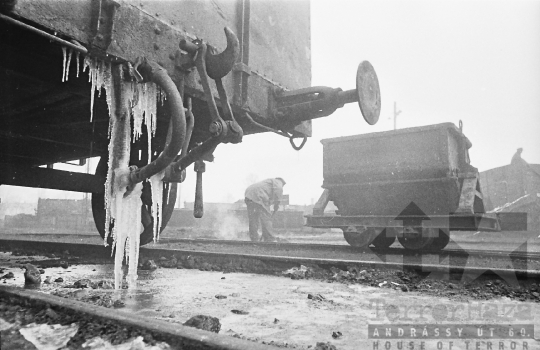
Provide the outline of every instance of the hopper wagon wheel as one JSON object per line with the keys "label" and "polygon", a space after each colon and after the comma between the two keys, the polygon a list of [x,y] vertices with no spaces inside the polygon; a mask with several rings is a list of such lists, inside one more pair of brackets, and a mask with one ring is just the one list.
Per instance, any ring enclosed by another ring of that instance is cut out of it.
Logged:
{"label": "hopper wagon wheel", "polygon": [[[154,219],[151,212],[152,203],[151,188],[150,183],[144,181],[141,197],[141,221],[143,229],[140,236],[140,245],[144,245],[153,241],[153,225]],[[173,213],[177,192],[177,183],[164,183],[163,182],[162,220],[160,232],[164,230]],[[101,237],[105,238],[105,220],[106,216],[105,207],[105,193],[92,193],[92,211],[96,227]],[[108,156],[102,156],[97,166],[95,174],[106,178],[108,169],[107,164]],[[108,238],[108,243],[112,245],[112,238],[110,234]],[[111,230],[113,225],[112,223]]]}
{"label": "hopper wagon wheel", "polygon": [[384,249],[390,247],[395,241],[396,237],[395,230],[391,228],[385,228],[380,232],[372,242],[373,246],[380,249]]}
{"label": "hopper wagon wheel", "polygon": [[398,237],[398,240],[405,249],[414,250],[418,250],[425,249],[431,246],[434,239],[434,235],[428,230],[424,230],[420,227],[416,227],[406,226],[403,230],[403,234]]}
{"label": "hopper wagon wheel", "polygon": [[359,248],[364,248],[368,246],[372,243],[375,238],[377,234],[374,228],[370,228],[363,230],[354,226],[350,226],[346,228],[343,228],[344,237],[348,244],[354,247]]}
{"label": "hopper wagon wheel", "polygon": [[447,229],[443,229],[439,228],[438,231],[438,236],[434,237],[433,241],[429,247],[430,249],[435,250],[441,250],[446,247],[449,242],[450,238],[449,230]]}

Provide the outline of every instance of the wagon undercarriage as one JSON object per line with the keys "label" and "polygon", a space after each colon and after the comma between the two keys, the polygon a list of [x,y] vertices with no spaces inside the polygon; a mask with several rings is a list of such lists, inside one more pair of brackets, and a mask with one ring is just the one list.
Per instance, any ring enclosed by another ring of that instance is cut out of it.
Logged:
{"label": "wagon undercarriage", "polygon": [[[141,4],[110,0],[70,2],[33,1],[20,0],[7,3],[0,8],[0,76],[0,148],[0,184],[46,188],[93,193],[92,206],[97,227],[103,238],[114,224],[110,204],[117,187],[125,191],[124,198],[134,191],[141,191],[142,245],[156,236],[155,224],[164,229],[174,206],[176,184],[185,178],[185,168],[194,163],[197,176],[195,217],[203,216],[202,183],[205,162],[213,159],[212,153],[220,143],[240,143],[243,136],[263,132],[273,132],[289,138],[294,148],[299,149],[311,133],[311,119],[327,116],[347,103],[357,102],[368,124],[376,124],[380,110],[380,95],[377,78],[372,66],[364,60],[358,68],[356,89],[346,91],[325,87],[310,87],[310,59],[304,47],[309,47],[309,3],[274,6],[271,2],[251,4],[248,0],[230,4],[226,14],[217,10],[217,21],[200,20],[196,13],[216,15],[215,8],[206,3],[186,3],[183,11],[171,13],[170,18],[160,18]],[[78,162],[82,165],[90,157],[102,157],[95,175],[54,170],[51,165],[60,162]],[[261,20],[261,15],[274,15],[283,24],[269,29]],[[280,32],[293,22],[299,31],[290,37]],[[305,138],[301,146],[295,146],[293,138]],[[152,214],[159,205],[164,214]]]}

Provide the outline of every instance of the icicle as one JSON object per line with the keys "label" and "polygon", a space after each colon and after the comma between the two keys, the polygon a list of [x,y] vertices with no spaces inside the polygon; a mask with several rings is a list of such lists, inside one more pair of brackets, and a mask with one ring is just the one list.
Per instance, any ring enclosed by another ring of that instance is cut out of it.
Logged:
{"label": "icicle", "polygon": [[108,62],[101,61],[95,58],[91,58],[87,56],[84,62],[83,70],[84,72],[88,67],[89,71],[89,80],[91,83],[91,103],[90,107],[91,111],[91,116],[90,121],[94,120],[93,119],[93,110],[95,91],[98,90],[98,97],[101,96],[101,89],[104,88],[106,92],[106,99],[110,114],[111,108],[111,91],[112,87],[111,76],[111,64]]}
{"label": "icicle", "polygon": [[66,64],[66,47],[62,46],[63,56],[63,71],[62,82],[66,81],[65,80]]}
{"label": "icicle", "polygon": [[155,136],[156,128],[156,120],[157,112],[156,114],[157,106],[157,88],[155,84],[146,84],[147,96],[146,94],[144,101],[145,107],[145,123],[147,127],[148,141],[148,162],[149,164],[152,160],[151,138]]}
{"label": "icicle", "polygon": [[139,138],[142,132],[143,114],[145,113],[141,107],[142,101],[141,95],[142,89],[138,85],[134,84],[135,88],[133,94],[132,106],[133,114],[133,124],[134,122],[133,131],[133,136],[136,141]]}
{"label": "icicle", "polygon": [[[140,197],[142,190],[142,183],[137,184],[132,192],[124,198],[129,174],[129,159],[131,144],[131,119],[117,115],[116,110],[128,111],[133,117],[133,140],[137,139],[142,131],[142,122],[146,124],[149,143],[149,163],[152,159],[151,138],[156,135],[156,112],[158,97],[162,99],[164,95],[153,83],[139,84],[123,82],[122,71],[119,67],[114,67],[116,74],[112,75],[110,63],[86,58],[83,69],[89,68],[89,74],[92,85],[92,102],[96,90],[101,94],[101,88],[105,89],[110,118],[109,129],[109,151],[108,170],[105,187],[105,208],[106,212],[105,229],[105,246],[110,231],[111,223],[115,223],[112,230],[113,248],[116,254],[114,271],[115,277],[115,288],[120,290],[123,278],[122,262],[125,256],[128,267],[127,281],[130,288],[136,286],[141,227]],[[153,234],[155,242],[159,238],[162,216],[163,182],[164,171],[149,178],[152,191],[152,214],[154,218]],[[122,83],[114,83],[113,79],[120,79]]]}
{"label": "icicle", "polygon": [[71,48],[69,50],[67,62],[65,69],[65,81],[68,81],[69,77],[69,72],[71,59],[73,51]]}
{"label": "icicle", "polygon": [[164,104],[165,99],[166,101],[166,94],[164,90],[160,88],[159,89],[159,97],[162,107]]}
{"label": "icicle", "polygon": [[113,210],[115,219],[115,266],[114,270],[115,280],[115,289],[120,289],[122,284],[123,275],[122,268],[122,262],[125,256],[129,265],[127,278],[128,286],[131,288],[136,286],[137,276],[137,267],[139,252],[141,224],[140,198],[142,191],[142,183],[136,184],[134,190],[127,196],[123,198],[126,191],[127,179],[129,175],[129,168],[123,167],[115,170],[114,206]]}
{"label": "icicle", "polygon": [[93,117],[93,113],[94,95],[96,87],[94,77],[96,69],[95,67],[96,65],[96,60],[91,58],[87,56],[84,61],[83,73],[88,67],[89,69],[89,80],[91,83],[91,101],[90,106],[91,116],[90,120],[92,123]]}
{"label": "icicle", "polygon": [[76,72],[76,76],[78,79],[79,75],[79,68],[80,70],[79,65],[80,67],[79,60],[80,52],[78,51],[74,52],[76,53],[76,66],[77,64]]}
{"label": "icicle", "polygon": [[[105,245],[107,244],[107,240],[110,229],[110,222],[115,219],[113,210],[116,199],[115,194],[115,188],[117,181],[114,177],[114,169],[128,168],[130,149],[130,118],[121,118],[116,113],[116,105],[123,105],[123,110],[129,110],[130,84],[124,83],[119,86],[120,91],[116,95],[113,89],[113,82],[110,65],[107,66],[107,72],[100,80],[105,83],[106,96],[110,115],[109,128],[110,138],[108,150],[109,157],[108,164],[108,169],[105,187],[105,208],[106,212],[105,229]],[[116,241],[115,234],[117,227],[116,221],[112,234],[113,238],[113,245]],[[115,97],[121,97],[122,99],[117,101]],[[122,69],[119,66],[115,69]]]}
{"label": "icicle", "polygon": [[153,231],[154,242],[157,242],[159,239],[160,230],[161,226],[162,212],[163,190],[163,183],[164,171],[163,171],[151,177],[150,177],[149,181],[151,185],[152,201],[152,216],[154,217],[153,224],[154,224]]}

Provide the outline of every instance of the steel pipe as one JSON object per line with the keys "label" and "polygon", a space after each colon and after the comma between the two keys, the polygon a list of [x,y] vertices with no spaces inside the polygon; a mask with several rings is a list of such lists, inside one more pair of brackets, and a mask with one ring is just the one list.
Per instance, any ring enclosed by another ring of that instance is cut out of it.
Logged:
{"label": "steel pipe", "polygon": [[15,19],[4,15],[0,14],[0,19],[4,20],[10,23],[20,27],[24,28],[44,37],[57,42],[72,49],[80,52],[84,54],[88,53],[87,49],[81,45],[77,45],[57,37],[53,35],[41,30],[26,24]]}
{"label": "steel pipe", "polygon": [[157,84],[167,94],[167,101],[170,111],[172,123],[172,137],[167,141],[163,151],[158,158],[145,166],[130,173],[130,187],[137,183],[141,182],[162,171],[172,162],[180,151],[182,147],[186,132],[186,120],[182,98],[174,83],[164,68],[152,61],[145,61],[138,67],[139,71],[144,78]]}

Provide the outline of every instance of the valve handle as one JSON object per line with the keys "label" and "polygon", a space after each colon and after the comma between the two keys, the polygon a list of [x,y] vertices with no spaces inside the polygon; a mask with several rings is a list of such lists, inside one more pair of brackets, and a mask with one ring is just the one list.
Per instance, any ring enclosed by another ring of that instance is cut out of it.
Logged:
{"label": "valve handle", "polygon": [[193,214],[195,218],[202,218],[204,214],[203,192],[202,187],[202,175],[205,170],[205,163],[199,160],[195,162],[194,166],[194,170],[195,170],[197,174],[196,181],[195,200],[194,205],[194,210]]}

